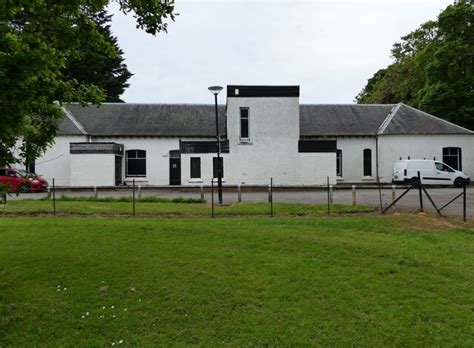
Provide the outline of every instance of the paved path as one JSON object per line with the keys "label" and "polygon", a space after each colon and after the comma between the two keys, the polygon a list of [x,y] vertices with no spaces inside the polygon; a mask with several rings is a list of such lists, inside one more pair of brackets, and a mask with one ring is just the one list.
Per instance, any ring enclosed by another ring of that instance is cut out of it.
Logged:
{"label": "paved path", "polygon": [[[273,196],[274,202],[291,203],[310,203],[327,204],[327,192],[323,191],[280,191],[276,188]],[[178,190],[167,189],[167,190],[144,189],[142,193],[142,197],[156,196],[166,198],[175,198],[179,197],[200,198],[200,193],[198,188],[195,192],[181,192]],[[462,191],[462,189],[448,188],[427,188],[428,192],[439,207],[443,205]],[[379,194],[377,189],[359,189],[357,192],[357,204],[361,204],[379,208]],[[418,190],[413,189],[402,198],[397,205],[398,208],[406,210],[417,210],[419,207],[419,201]],[[343,204],[352,204],[352,193],[350,189],[335,189],[333,196],[333,202]],[[247,202],[268,202],[268,193],[263,192],[242,192],[242,201]],[[131,190],[122,190],[99,190],[99,197],[114,197],[131,196]],[[474,219],[474,187],[470,186],[467,190],[467,216]],[[93,190],[69,191],[64,189],[57,193],[57,197],[64,196],[72,197],[89,196],[93,195]],[[462,215],[462,197],[443,210],[444,214]],[[18,197],[11,196],[10,199],[37,199],[46,197],[46,193],[31,193],[27,194],[23,194]],[[383,207],[387,206],[391,203],[392,195],[391,189],[382,189],[382,203]],[[231,203],[237,201],[237,194],[234,189],[230,193],[224,189],[224,203]],[[427,197],[423,194],[423,200],[425,211],[435,212]],[[209,192],[205,192],[205,199],[211,202],[211,196]],[[396,189],[397,196],[403,193],[403,189]],[[215,198],[217,201],[217,193],[215,193]]]}

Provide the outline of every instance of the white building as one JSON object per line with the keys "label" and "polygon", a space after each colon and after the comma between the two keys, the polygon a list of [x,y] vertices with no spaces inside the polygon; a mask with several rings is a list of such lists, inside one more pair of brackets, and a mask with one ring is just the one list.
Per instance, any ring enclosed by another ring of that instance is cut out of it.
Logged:
{"label": "white building", "polygon": [[[272,177],[276,185],[290,186],[323,185],[329,176],[331,183],[375,183],[378,171],[381,182],[390,182],[394,161],[400,158],[437,158],[470,175],[474,174],[474,133],[468,130],[403,104],[387,105],[299,105],[299,86],[227,86],[227,104],[219,107],[219,123],[221,142],[224,185],[267,185]],[[139,185],[210,185],[214,172],[217,146],[216,137],[215,110],[214,105],[170,104],[107,104],[82,108],[78,105],[68,105],[54,145],[36,163],[36,172],[45,176],[50,182],[53,177],[57,186],[110,186],[128,184],[133,180]]]}

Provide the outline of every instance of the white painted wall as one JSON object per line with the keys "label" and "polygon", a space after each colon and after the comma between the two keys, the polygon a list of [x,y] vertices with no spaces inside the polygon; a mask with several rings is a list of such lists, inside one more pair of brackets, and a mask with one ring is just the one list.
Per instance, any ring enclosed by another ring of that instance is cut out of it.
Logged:
{"label": "white painted wall", "polygon": [[36,173],[45,177],[48,182],[52,185],[52,179],[55,178],[55,185],[60,186],[71,186],[70,177],[71,179],[70,170],[70,142],[87,142],[87,136],[57,136],[55,139],[55,143],[40,157],[36,161]]}
{"label": "white painted wall", "polygon": [[115,154],[70,154],[70,174],[71,176],[70,185],[78,187],[105,186],[115,186]]}
{"label": "white painted wall", "polygon": [[437,160],[442,161],[442,149],[445,147],[460,147],[462,150],[462,168],[463,172],[474,179],[474,135],[385,135],[379,137],[379,151],[380,171],[381,181],[390,182],[393,170],[394,162],[400,158],[406,159],[409,155],[411,159],[433,159],[435,156]]}

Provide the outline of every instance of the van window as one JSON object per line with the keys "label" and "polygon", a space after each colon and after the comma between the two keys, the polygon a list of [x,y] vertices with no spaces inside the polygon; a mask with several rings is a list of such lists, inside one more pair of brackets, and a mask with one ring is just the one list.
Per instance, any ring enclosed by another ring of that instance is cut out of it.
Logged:
{"label": "van window", "polygon": [[454,172],[454,170],[450,168],[450,167],[443,163],[437,162],[436,163],[436,169],[440,171],[449,172]]}

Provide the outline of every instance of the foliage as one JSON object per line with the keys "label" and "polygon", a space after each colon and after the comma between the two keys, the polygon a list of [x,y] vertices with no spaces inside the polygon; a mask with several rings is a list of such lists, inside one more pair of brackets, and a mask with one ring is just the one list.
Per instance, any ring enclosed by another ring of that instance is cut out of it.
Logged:
{"label": "foliage", "polygon": [[147,347],[154,346],[251,347],[270,346],[298,347],[307,346],[338,347],[355,346],[386,347],[472,347],[474,343],[472,326],[474,247],[473,229],[442,228],[450,223],[418,215],[411,216],[359,217],[322,219],[172,219],[42,218],[3,218],[0,224],[0,341],[4,347],[71,347],[126,346]]}
{"label": "foliage", "polygon": [[[94,16],[104,10],[109,1],[105,0],[77,0],[73,1],[54,0],[3,1],[0,13],[0,116],[0,167],[22,160],[29,164],[51,144],[55,136],[58,122],[62,116],[60,105],[72,101],[97,103],[107,98],[104,90],[98,86],[68,72],[68,63],[79,59],[84,44],[107,57],[116,57],[119,52],[98,24]],[[144,0],[118,0],[122,12],[133,14],[137,21],[137,26],[152,34],[165,31],[168,18],[174,19],[174,1]]]}
{"label": "foliage", "polygon": [[413,32],[403,37],[401,41],[394,45],[392,51],[393,63],[385,69],[379,70],[369,81],[356,98],[357,103],[394,103],[403,102],[468,128],[474,129],[474,27],[472,23],[474,16],[474,7],[462,2],[456,5],[450,5],[441,13],[436,21],[429,21]]}

